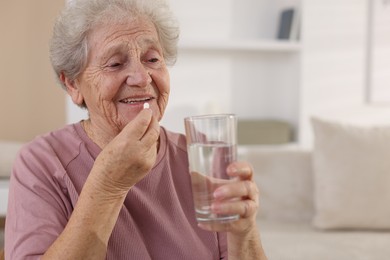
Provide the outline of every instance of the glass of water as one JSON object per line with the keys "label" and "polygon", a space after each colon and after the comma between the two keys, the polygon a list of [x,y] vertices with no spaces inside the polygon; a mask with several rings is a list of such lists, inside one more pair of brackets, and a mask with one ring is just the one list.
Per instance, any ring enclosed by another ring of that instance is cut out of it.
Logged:
{"label": "glass of water", "polygon": [[185,118],[185,128],[190,171],[192,184],[192,190],[197,221],[202,223],[213,222],[227,222],[237,220],[239,215],[232,215],[216,214],[211,211],[211,205],[214,200],[213,193],[219,187],[235,180],[229,178],[226,172],[228,165],[235,161],[237,156],[237,117],[232,114],[217,114],[215,115],[209,115],[193,116]]}

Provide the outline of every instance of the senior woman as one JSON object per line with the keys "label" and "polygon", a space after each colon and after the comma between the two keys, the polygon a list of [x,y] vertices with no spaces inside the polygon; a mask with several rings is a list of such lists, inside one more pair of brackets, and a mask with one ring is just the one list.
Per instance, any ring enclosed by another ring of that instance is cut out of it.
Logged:
{"label": "senior woman", "polygon": [[[213,206],[216,213],[236,213],[242,215],[238,221],[217,225],[197,225],[194,213],[185,141],[184,136],[170,132],[158,125],[167,105],[170,87],[167,66],[175,62],[178,28],[165,2],[154,0],[74,0],[64,9],[55,25],[51,48],[51,61],[60,81],[75,104],[87,108],[89,115],[88,119],[36,138],[22,149],[15,163],[11,179],[5,245],[7,259],[192,259],[265,259],[255,220],[258,203],[258,190],[252,179],[252,168],[244,162],[231,164],[227,170],[231,175],[241,178],[235,185],[221,187],[215,194],[221,202]],[[236,197],[240,202],[227,202]],[[144,103],[148,103],[150,108],[143,109]]]}

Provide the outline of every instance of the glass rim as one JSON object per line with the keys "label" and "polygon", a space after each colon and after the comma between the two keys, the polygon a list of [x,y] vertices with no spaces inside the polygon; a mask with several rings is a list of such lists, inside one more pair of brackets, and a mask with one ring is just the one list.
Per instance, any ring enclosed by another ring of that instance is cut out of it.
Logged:
{"label": "glass rim", "polygon": [[230,113],[223,113],[219,114],[208,114],[200,115],[188,116],[183,119],[186,121],[192,121],[202,119],[213,119],[230,118],[235,118],[237,117],[236,114]]}

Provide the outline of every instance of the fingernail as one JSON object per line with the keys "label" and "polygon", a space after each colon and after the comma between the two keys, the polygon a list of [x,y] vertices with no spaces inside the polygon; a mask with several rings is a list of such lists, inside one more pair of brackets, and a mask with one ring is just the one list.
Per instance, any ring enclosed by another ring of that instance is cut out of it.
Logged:
{"label": "fingernail", "polygon": [[238,169],[235,167],[232,167],[228,168],[229,173],[232,174],[237,174],[238,173]]}
{"label": "fingernail", "polygon": [[225,194],[225,193],[224,189],[220,188],[220,189],[215,190],[213,194],[214,198],[218,199],[219,198],[223,198]]}

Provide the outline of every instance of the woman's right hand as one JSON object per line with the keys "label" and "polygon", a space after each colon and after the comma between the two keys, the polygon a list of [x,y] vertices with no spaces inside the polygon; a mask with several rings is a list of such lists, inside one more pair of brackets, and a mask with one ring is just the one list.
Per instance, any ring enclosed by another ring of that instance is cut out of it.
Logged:
{"label": "woman's right hand", "polygon": [[130,122],[124,128],[102,151],[97,158],[91,173],[94,174],[96,184],[107,192],[112,192],[114,196],[118,192],[122,194],[127,193],[129,189],[143,178],[151,169],[154,165],[156,160],[158,143],[160,128],[158,121],[152,115],[152,110],[148,109],[144,109]]}
{"label": "woman's right hand", "polygon": [[155,163],[160,128],[157,120],[153,118],[151,109],[144,109],[105,147],[96,159],[87,181],[84,185],[69,221],[61,234],[45,253],[42,259],[105,259],[108,242],[129,189],[148,174]]}

